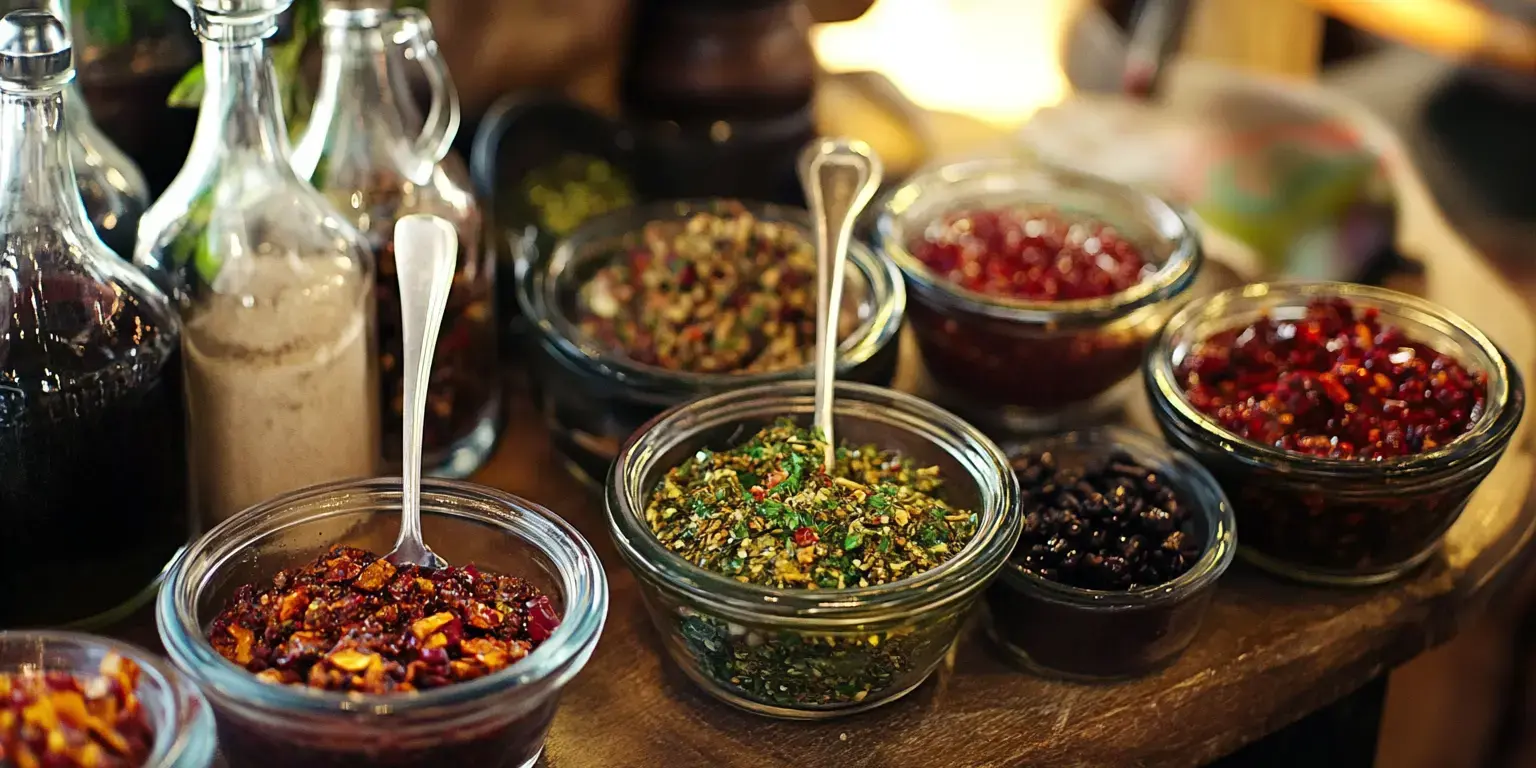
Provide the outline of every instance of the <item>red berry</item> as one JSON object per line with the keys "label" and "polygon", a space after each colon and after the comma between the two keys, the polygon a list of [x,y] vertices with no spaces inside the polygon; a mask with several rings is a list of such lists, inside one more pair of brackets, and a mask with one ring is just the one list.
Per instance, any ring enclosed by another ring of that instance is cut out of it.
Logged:
{"label": "red berry", "polygon": [[1189,403],[1213,418],[1225,429],[1247,439],[1294,451],[1327,457],[1377,460],[1414,454],[1445,445],[1470,429],[1486,397],[1486,379],[1424,344],[1408,338],[1400,329],[1383,326],[1375,309],[1356,310],[1347,300],[1336,299],[1315,301],[1299,321],[1277,323],[1266,317],[1247,327],[1218,334],[1199,343],[1177,370]]}
{"label": "red berry", "polygon": [[793,534],[793,540],[797,547],[804,547],[809,546],[819,541],[819,536],[814,529],[806,526],[803,526],[796,529]]}

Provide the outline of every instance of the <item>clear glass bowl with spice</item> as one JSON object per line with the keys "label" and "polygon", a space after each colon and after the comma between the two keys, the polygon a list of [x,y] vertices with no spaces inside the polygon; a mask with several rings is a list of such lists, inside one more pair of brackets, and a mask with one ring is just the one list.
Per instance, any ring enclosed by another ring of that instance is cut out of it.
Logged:
{"label": "clear glass bowl with spice", "polygon": [[[544,508],[492,489],[446,480],[425,480],[422,500],[424,537],[454,566],[429,573],[390,572],[369,553],[389,552],[398,529],[399,479],[375,479],[310,487],[256,506],[222,524],[193,545],[167,578],[156,606],[160,635],[172,660],[207,691],[218,721],[221,751],[230,766],[530,766],[537,760],[563,688],[590,658],[605,620],[608,596],[602,568],[590,546],[572,526]],[[508,638],[502,629],[522,634],[493,648],[477,648],[484,640]],[[503,585],[531,599],[506,606]],[[259,634],[252,620],[269,621]]]}
{"label": "clear glass bowl with spice", "polygon": [[619,551],[635,575],[666,650],[686,675],[712,695],[739,708],[772,716],[813,720],[862,711],[893,701],[916,687],[937,668],[986,583],[1002,565],[1018,534],[1017,484],[1000,449],[958,417],[910,395],[858,383],[838,383],[835,404],[836,432],[842,443],[832,478],[820,472],[820,438],[811,432],[812,382],[781,382],[714,395],[671,410],[648,424],[625,444],[610,476],[605,507]]}
{"label": "clear glass bowl with spice", "polygon": [[161,659],[141,648],[96,636],[70,632],[40,631],[0,631],[0,764],[21,766],[34,765],[69,768],[128,764],[134,768],[208,768],[214,759],[216,745],[213,715],[201,693]]}
{"label": "clear glass bowl with spice", "polygon": [[1177,211],[1161,200],[1113,182],[1020,160],[985,158],[940,166],[915,175],[888,196],[876,223],[878,247],[900,267],[911,295],[911,322],[937,401],[984,428],[1006,431],[1050,431],[1115,408],[1135,387],[1129,381],[1137,369],[1147,342],[1185,296],[1203,261],[1197,234]]}
{"label": "clear glass bowl with spice", "polygon": [[[666,409],[694,398],[760,384],[813,377],[815,260],[809,217],[803,209],[723,200],[661,202],[618,211],[586,222],[548,257],[533,265],[519,283],[519,300],[534,329],[531,370],[537,398],[556,445],[577,475],[597,485],[606,475],[620,444],[644,423]],[[906,294],[897,269],[857,242],[848,253],[838,370],[841,379],[886,385],[894,379]]]}
{"label": "clear glass bowl with spice", "polygon": [[1005,447],[1019,480],[1024,529],[1008,563],[986,593],[988,635],[1010,657],[1032,671],[1067,678],[1093,680],[1121,679],[1147,673],[1173,661],[1194,639],[1220,579],[1235,555],[1236,540],[1233,510],[1215,479],[1194,461],[1152,437],[1120,427],[1101,427],[1025,441]]}
{"label": "clear glass bowl with spice", "polygon": [[1147,354],[1145,382],[1155,417],[1169,442],[1206,465],[1228,493],[1242,530],[1242,556],[1272,572],[1304,581],[1348,586],[1390,581],[1429,559],[1477,486],[1501,458],[1524,412],[1522,378],[1495,344],[1464,319],[1426,300],[1383,289],[1347,283],[1252,284],[1192,302],[1170,320]]}

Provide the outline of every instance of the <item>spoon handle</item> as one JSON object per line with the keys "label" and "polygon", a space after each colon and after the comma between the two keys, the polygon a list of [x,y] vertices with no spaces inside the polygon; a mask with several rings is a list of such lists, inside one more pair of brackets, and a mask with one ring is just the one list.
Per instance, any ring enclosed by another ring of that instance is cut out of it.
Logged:
{"label": "spoon handle", "polygon": [[827,447],[823,458],[824,468],[830,471],[835,461],[835,440],[833,432],[833,400],[844,267],[856,217],[874,196],[883,174],[882,164],[871,148],[862,141],[844,138],[823,138],[814,141],[801,153],[799,171],[814,225],[817,260],[817,338],[815,364],[814,424],[821,431]]}
{"label": "spoon handle", "polygon": [[442,218],[425,214],[413,214],[401,218],[396,225],[394,242],[403,326],[403,380],[402,527],[395,551],[405,560],[416,562],[426,553],[421,530],[421,468],[424,420],[432,357],[455,271],[458,241],[454,227]]}

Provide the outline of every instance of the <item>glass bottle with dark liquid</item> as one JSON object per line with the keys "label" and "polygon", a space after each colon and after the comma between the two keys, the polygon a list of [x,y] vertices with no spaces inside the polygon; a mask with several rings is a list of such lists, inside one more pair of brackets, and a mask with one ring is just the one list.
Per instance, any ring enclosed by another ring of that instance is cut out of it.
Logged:
{"label": "glass bottle with dark liquid", "polygon": [[[401,308],[393,255],[394,224],[404,215],[429,212],[453,223],[460,239],[458,264],[434,355],[424,427],[424,470],[440,476],[466,477],[488,459],[501,425],[494,309],[495,259],[481,244],[481,215],[462,164],[449,152],[460,123],[458,99],[426,15],[412,8],[393,8],[392,0],[322,0],[323,53],[320,84],[310,122],[293,149],[293,168],[323,193],[368,239],[377,258],[377,309],[383,463],[397,471],[400,464],[403,389]],[[433,92],[430,109],[424,117],[410,96],[407,66],[413,58]]]}
{"label": "glass bottle with dark liquid", "polygon": [[127,613],[149,597],[159,574],[193,533],[188,507],[178,358],[179,322],[168,298],[134,266],[114,256],[93,229],[78,190],[67,131],[66,91],[74,77],[71,46],[60,21],[44,10],[14,11],[0,20],[0,544],[0,629],[24,626],[99,625]]}

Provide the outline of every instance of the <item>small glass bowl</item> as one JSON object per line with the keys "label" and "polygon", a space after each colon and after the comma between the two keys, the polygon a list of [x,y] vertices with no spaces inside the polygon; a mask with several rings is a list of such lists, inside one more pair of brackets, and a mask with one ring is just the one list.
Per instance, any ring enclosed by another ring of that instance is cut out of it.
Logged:
{"label": "small glass bowl", "polygon": [[310,562],[335,544],[344,543],[383,553],[391,550],[399,526],[400,482],[396,477],[319,485],[281,496],[230,518],[200,538],[176,564],[158,596],[157,621],[161,638],[171,659],[204,689],[215,710],[222,753],[230,768],[376,766],[407,768],[454,765],[508,768],[533,765],[539,755],[563,688],[590,658],[605,620],[609,591],[595,552],[573,527],[542,507],[495,490],[457,481],[427,480],[423,483],[422,522],[425,539],[450,563],[469,564],[526,579],[548,595],[563,620],[551,637],[524,659],[493,675],[421,693],[392,695],[347,694],[265,683],[220,656],[207,641],[205,629],[239,585],[266,582],[279,570]]}
{"label": "small glass bowl", "polygon": [[111,653],[131,661],[141,670],[137,694],[148,717],[154,738],[152,749],[144,768],[206,768],[212,764],[216,750],[214,719],[208,703],[196,688],[161,659],[142,648],[100,637],[72,632],[40,631],[0,631],[0,672],[9,673],[34,670],[63,672],[88,678],[99,674],[102,660]]}
{"label": "small glass bowl", "polygon": [[[1047,580],[1010,561],[986,593],[988,635],[1011,658],[1035,673],[1080,680],[1111,680],[1140,676],[1172,662],[1195,638],[1220,578],[1235,557],[1236,537],[1233,510],[1215,479],[1192,459],[1141,433],[1118,427],[1101,427],[1007,445],[1009,457],[1052,452],[1059,468],[1082,471],[1109,458],[1114,452],[1124,452],[1138,463],[1157,472],[1182,505],[1194,510],[1187,533],[1203,543],[1200,556],[1189,570],[1164,584],[1127,591],[1092,590]],[[1031,503],[1026,499],[1020,512],[1028,516]]]}
{"label": "small glass bowl", "polygon": [[[917,174],[890,194],[877,222],[878,247],[899,266],[909,286],[911,323],[939,402],[986,429],[1007,432],[1051,431],[1090,419],[1118,407],[1135,386],[1128,381],[1137,370],[1147,341],[1175,310],[1196,277],[1203,260],[1197,233],[1176,210],[1158,198],[1106,180],[1018,160],[988,158],[945,165]],[[1055,301],[1033,301],[985,295],[962,288],[933,271],[913,255],[913,247],[934,224],[953,212],[974,208],[1049,209],[1069,220],[1109,224],[1138,247],[1158,270],[1128,290],[1102,298]]]}
{"label": "small glass bowl", "polygon": [[646,502],[664,474],[704,447],[723,451],[784,416],[809,425],[813,407],[812,382],[781,382],[715,395],[668,411],[645,426],[625,444],[610,475],[606,508],[617,548],[642,585],[641,593],[669,654],[687,676],[716,698],[751,712],[784,718],[823,719],[866,710],[894,701],[920,684],[935,670],[956,639],[966,614],[1013,547],[1020,528],[1017,482],[1000,450],[982,434],[953,415],[910,395],[864,384],[838,383],[834,408],[836,439],[854,444],[871,443],[939,469],[946,482],[946,501],[979,514],[978,532],[959,554],[940,566],[904,580],[866,588],[790,590],[743,583],[693,565],[661,546],[643,517]]}
{"label": "small glass bowl", "polygon": [[[1512,364],[1488,338],[1462,318],[1423,299],[1389,290],[1347,283],[1301,282],[1248,285],[1191,302],[1172,318],[1149,349],[1145,364],[1145,384],[1156,420],[1170,444],[1192,455],[1213,473],[1231,499],[1242,531],[1241,554],[1260,568],[1304,582],[1339,585],[1369,585],[1393,580],[1429,559],[1475,489],[1503,455],[1522,416],[1525,404],[1523,382]],[[1383,461],[1320,458],[1264,445],[1234,435],[1188,404],[1175,370],[1195,345],[1218,332],[1245,327],[1266,314],[1278,320],[1299,319],[1313,300],[1343,298],[1357,307],[1378,309],[1381,321],[1487,375],[1487,392],[1483,414],[1463,436],[1434,451]]]}
{"label": "small glass bowl", "polygon": [[[813,365],[782,371],[746,374],[693,373],[637,363],[605,347],[581,332],[572,318],[577,291],[596,270],[623,251],[623,243],[653,221],[684,221],[698,213],[719,212],[733,201],[708,200],[662,202],[627,208],[585,222],[545,259],[532,264],[518,284],[518,301],[534,330],[530,371],[535,397],[556,446],[575,476],[600,487],[622,442],[647,421],[668,408],[699,397],[770,382],[812,378]],[[839,350],[838,374],[841,379],[886,385],[894,379],[899,351],[898,338],[907,302],[904,286],[896,267],[857,241],[850,246],[842,316],[850,327]],[[744,202],[738,204],[759,220],[793,224],[813,243],[808,214],[804,210],[768,204]]]}

